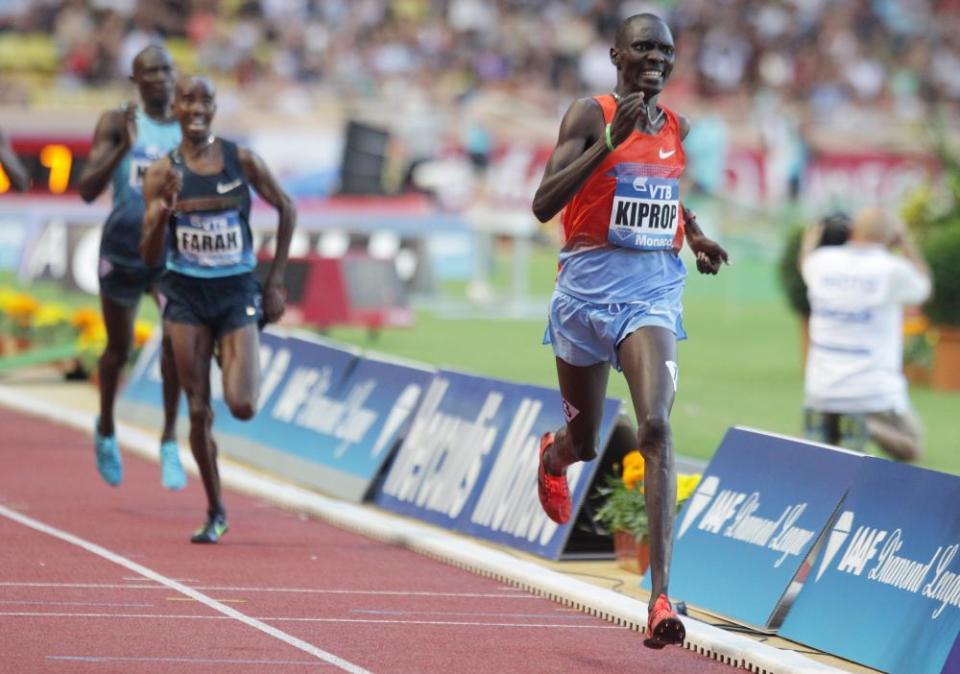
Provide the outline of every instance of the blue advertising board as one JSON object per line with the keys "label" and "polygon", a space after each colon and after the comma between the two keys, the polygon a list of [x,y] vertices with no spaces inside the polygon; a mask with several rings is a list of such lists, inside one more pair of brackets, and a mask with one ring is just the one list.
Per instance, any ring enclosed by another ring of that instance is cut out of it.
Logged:
{"label": "blue advertising board", "polygon": [[[670,581],[671,596],[746,625],[768,628],[788,588],[834,513],[852,481],[862,455],[790,438],[737,427],[729,429],[695,490],[677,518]],[[642,582],[649,589],[649,572]]]}
{"label": "blue advertising board", "polygon": [[940,674],[960,674],[960,634],[958,634],[955,642]]}
{"label": "blue advertising board", "polygon": [[[307,336],[285,336],[267,331],[261,335],[261,387],[258,414],[250,421],[233,419],[223,398],[220,371],[214,366],[211,376],[211,394],[215,431],[222,453],[341,498],[361,502],[412,416],[434,374],[432,369],[415,365],[402,364],[382,358],[362,358],[355,351]],[[160,423],[160,378],[155,345],[138,363],[121,399],[121,414],[138,420],[148,413],[153,423]]]}
{"label": "blue advertising board", "polygon": [[[567,524],[559,526],[544,515],[537,496],[536,479],[541,434],[564,426],[563,408],[558,390],[516,384],[448,371],[440,371],[432,382],[383,483],[373,497],[383,508],[553,559],[561,558],[600,459],[571,466],[568,472],[575,514]],[[605,447],[620,407],[620,401],[607,400],[600,435],[601,450]]]}
{"label": "blue advertising board", "polygon": [[951,653],[960,631],[960,477],[867,457],[827,537],[805,585],[781,628],[782,636],[887,672],[926,674],[960,671],[960,655]]}

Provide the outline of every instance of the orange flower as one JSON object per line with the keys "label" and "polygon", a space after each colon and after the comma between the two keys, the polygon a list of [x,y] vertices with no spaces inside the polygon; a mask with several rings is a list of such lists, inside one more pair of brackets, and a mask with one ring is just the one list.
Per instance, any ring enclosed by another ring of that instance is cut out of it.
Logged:
{"label": "orange flower", "polygon": [[145,321],[138,320],[135,324],[134,329],[134,344],[135,348],[141,348],[150,338],[152,334],[154,326],[152,324]]}
{"label": "orange flower", "polygon": [[926,316],[920,313],[904,316],[903,329],[903,335],[908,337],[920,335],[924,334],[929,327],[929,321]]}
{"label": "orange flower", "polygon": [[101,322],[100,312],[96,309],[87,307],[76,310],[73,314],[71,321],[74,326],[78,328],[82,332],[88,330],[93,326]]}
{"label": "orange flower", "polygon": [[645,466],[642,454],[637,450],[633,450],[625,455],[623,459],[623,465],[622,478],[625,486],[629,489],[634,489],[638,483],[642,483],[644,476],[644,472]]}

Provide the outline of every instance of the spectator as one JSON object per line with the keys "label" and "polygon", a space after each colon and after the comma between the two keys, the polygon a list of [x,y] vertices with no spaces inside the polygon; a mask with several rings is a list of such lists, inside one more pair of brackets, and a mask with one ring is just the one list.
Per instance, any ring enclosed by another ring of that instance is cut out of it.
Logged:
{"label": "spectator", "polygon": [[[920,423],[909,404],[906,381],[902,372],[902,305],[920,303],[928,297],[931,289],[930,273],[904,225],[877,207],[861,211],[852,223],[849,241],[841,245],[818,247],[828,223],[823,221],[806,232],[800,262],[812,310],[810,322],[810,347],[806,367],[805,396],[805,433],[809,438],[862,451],[868,438],[873,438],[883,451],[902,461],[915,461],[921,454]],[[897,248],[903,255],[893,254]]]}

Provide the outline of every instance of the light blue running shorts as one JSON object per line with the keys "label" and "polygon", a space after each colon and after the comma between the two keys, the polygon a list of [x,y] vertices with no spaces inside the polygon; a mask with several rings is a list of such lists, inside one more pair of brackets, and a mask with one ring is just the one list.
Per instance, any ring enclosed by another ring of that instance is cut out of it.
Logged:
{"label": "light blue running shorts", "polygon": [[683,284],[678,284],[651,301],[637,301],[629,303],[597,304],[579,300],[558,290],[554,290],[549,307],[549,318],[542,344],[551,344],[555,355],[573,366],[587,366],[602,362],[609,362],[617,371],[621,371],[617,350],[620,343],[639,328],[647,326],[660,326],[673,332],[679,341],[687,338],[682,323],[682,302]]}

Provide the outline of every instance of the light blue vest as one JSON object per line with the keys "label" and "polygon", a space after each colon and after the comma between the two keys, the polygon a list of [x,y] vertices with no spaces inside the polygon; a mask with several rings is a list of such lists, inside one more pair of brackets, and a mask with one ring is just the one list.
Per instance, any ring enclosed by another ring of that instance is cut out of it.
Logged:
{"label": "light blue vest", "polygon": [[143,199],[143,179],[150,164],[178,146],[181,140],[181,129],[178,121],[162,122],[155,121],[138,108],[136,113],[137,137],[132,148],[116,167],[111,180],[113,208],[105,224],[101,242],[101,255],[116,263],[137,266],[143,265],[138,251],[145,207]]}

